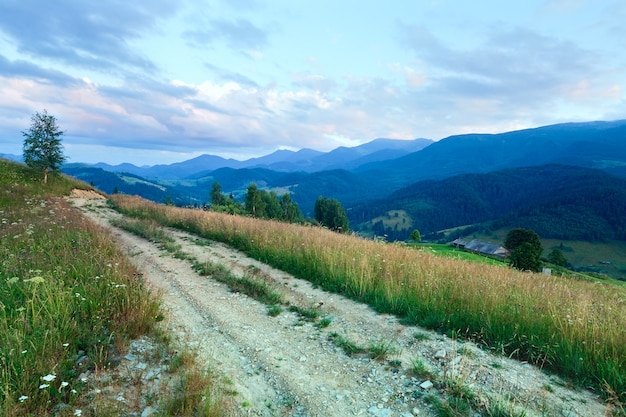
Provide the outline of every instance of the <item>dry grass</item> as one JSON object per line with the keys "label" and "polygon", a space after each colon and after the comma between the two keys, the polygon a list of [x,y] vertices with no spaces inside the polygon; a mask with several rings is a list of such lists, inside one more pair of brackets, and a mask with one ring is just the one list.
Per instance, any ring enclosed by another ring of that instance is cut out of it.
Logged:
{"label": "dry grass", "polygon": [[521,272],[509,268],[442,258],[402,246],[382,243],[334,233],[324,229],[153,204],[140,198],[118,195],[113,197],[115,204],[126,213],[151,219],[227,243],[262,261],[314,282],[324,288],[367,302],[380,311],[396,314],[418,324],[475,340],[494,350],[537,364],[574,380],[583,385],[606,390],[608,386],[623,401],[626,397],[626,316],[625,312],[626,294],[623,289],[610,285]]}

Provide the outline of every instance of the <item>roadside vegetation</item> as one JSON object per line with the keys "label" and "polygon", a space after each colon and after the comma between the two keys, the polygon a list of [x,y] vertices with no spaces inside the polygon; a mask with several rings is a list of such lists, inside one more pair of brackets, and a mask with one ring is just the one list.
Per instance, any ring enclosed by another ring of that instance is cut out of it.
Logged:
{"label": "roadside vegetation", "polygon": [[[167,339],[159,333],[155,325],[162,317],[157,297],[148,289],[135,269],[107,233],[84,218],[62,198],[75,188],[90,189],[88,185],[51,172],[45,185],[39,172],[28,169],[24,166],[0,159],[0,328],[0,416],[101,415],[104,408],[111,415],[119,415],[115,408],[102,406],[89,393],[89,387],[80,375],[88,371],[105,370],[114,365],[112,360],[124,352],[129,341],[141,335],[151,335],[165,343]],[[179,385],[167,395],[164,391],[162,409],[178,403],[179,415],[224,415],[219,411],[225,406],[214,393],[214,379],[202,372],[188,372],[185,366],[176,371],[181,376]],[[213,399],[210,403],[201,400],[203,396]]]}
{"label": "roadside vegetation", "polygon": [[626,292],[620,287],[608,283],[595,283],[569,278],[521,272],[508,268],[437,257],[427,251],[418,251],[401,245],[387,244],[331,232],[325,229],[154,204],[136,197],[114,195],[112,204],[125,214],[149,219],[196,234],[204,238],[225,242],[259,260],[308,280],[321,287],[368,303],[381,312],[396,314],[405,320],[456,337],[474,340],[484,347],[521,360],[525,360],[570,379],[581,387],[592,388],[617,403],[626,401],[626,343],[624,306],[626,302]]}

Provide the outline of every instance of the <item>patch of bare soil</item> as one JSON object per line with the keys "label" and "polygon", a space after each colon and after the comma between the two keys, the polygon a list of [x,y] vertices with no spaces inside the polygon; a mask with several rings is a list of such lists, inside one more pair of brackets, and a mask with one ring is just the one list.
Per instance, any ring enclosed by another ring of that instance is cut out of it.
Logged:
{"label": "patch of bare soil", "polygon": [[[166,315],[165,326],[174,337],[197,352],[201,361],[227,376],[236,392],[237,413],[241,415],[274,416],[436,416],[432,400],[446,398],[444,385],[464,387],[483,402],[506,404],[519,415],[581,417],[611,415],[602,401],[588,391],[570,389],[565,382],[532,366],[481,350],[472,343],[457,341],[427,330],[402,324],[393,316],[379,314],[363,304],[314,288],[310,283],[258,262],[220,243],[199,241],[197,237],[174,230],[166,230],[181,246],[183,252],[201,262],[208,261],[225,265],[233,274],[241,276],[252,271],[278,288],[290,304],[304,308],[318,308],[321,316],[332,321],[325,329],[286,310],[276,317],[269,316],[265,305],[244,295],[233,292],[223,284],[198,275],[187,261],[174,258],[150,242],[110,226],[109,219],[121,215],[107,208],[105,200],[92,196],[72,196],[73,203],[95,222],[112,231],[112,235],[142,273],[145,280],[161,292]],[[388,355],[376,361],[365,354],[349,356],[329,337],[334,333],[359,346],[384,348]],[[430,372],[416,374],[412,370],[415,364]]]}

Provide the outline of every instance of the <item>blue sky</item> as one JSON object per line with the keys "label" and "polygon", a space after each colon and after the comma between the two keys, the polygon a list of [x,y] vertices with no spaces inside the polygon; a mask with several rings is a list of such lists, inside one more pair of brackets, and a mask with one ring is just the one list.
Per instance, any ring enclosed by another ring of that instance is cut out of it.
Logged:
{"label": "blue sky", "polygon": [[28,128],[31,114],[46,109],[56,117],[65,134],[63,141],[70,162],[132,162],[139,165],[177,162],[206,153],[243,160],[281,149],[311,148],[325,152],[340,146],[355,146],[378,137],[403,139],[426,138],[435,140],[461,133],[495,133],[562,122],[625,119],[626,113],[626,2],[620,0],[532,0],[509,2],[486,0],[344,0],[340,1],[260,0],[104,0],[97,2],[78,0],[3,0],[0,4],[0,153],[21,154],[22,132]]}

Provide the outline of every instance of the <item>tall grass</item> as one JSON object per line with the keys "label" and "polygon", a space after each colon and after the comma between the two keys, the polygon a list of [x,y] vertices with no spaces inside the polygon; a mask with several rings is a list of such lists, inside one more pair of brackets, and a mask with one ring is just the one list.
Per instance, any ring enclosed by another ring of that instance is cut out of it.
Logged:
{"label": "tall grass", "polygon": [[[0,160],[0,415],[8,416],[27,415],[50,415],[56,405],[63,403],[79,407],[84,384],[77,377],[87,369],[106,368],[111,357],[126,339],[150,332],[158,312],[158,303],[137,276],[136,271],[106,233],[89,223],[59,195],[68,194],[72,188],[87,186],[62,176],[52,176],[44,187],[39,178],[33,177],[20,165]],[[78,364],[79,352],[90,359]]]}
{"label": "tall grass", "polygon": [[529,361],[573,380],[585,387],[590,386],[607,394],[614,393],[620,401],[626,400],[626,292],[615,286],[516,271],[508,268],[441,258],[429,253],[395,245],[371,241],[335,233],[323,229],[159,205],[135,197],[116,195],[113,199],[115,206],[129,215],[147,218],[229,244],[262,261],[306,279],[324,288],[368,303],[381,312],[393,313],[411,322],[454,335],[473,339],[486,347],[516,358]]}

